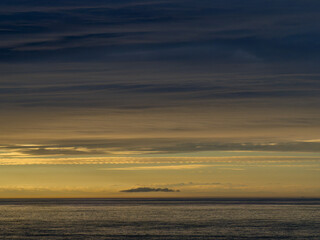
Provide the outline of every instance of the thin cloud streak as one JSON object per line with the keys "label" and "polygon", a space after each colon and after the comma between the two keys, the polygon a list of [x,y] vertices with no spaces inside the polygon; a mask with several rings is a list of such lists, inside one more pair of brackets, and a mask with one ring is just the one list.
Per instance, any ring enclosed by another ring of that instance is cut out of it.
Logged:
{"label": "thin cloud streak", "polygon": [[[37,157],[39,158],[31,157],[13,157],[3,156],[0,160],[0,165],[14,165],[18,166],[23,165],[103,165],[144,164],[181,164],[187,166],[159,166],[159,168],[155,166],[148,166],[142,167],[134,166],[126,168],[113,168],[101,169],[104,170],[164,170],[186,169],[201,168],[211,165],[201,165],[204,164],[214,164],[219,163],[235,165],[248,164],[255,164],[260,165],[269,164],[281,164],[285,163],[287,165],[298,163],[305,163],[310,162],[316,164],[320,163],[320,156],[305,156],[242,156],[220,157],[94,157],[90,156],[84,157]],[[213,166],[219,166],[218,164]]]}
{"label": "thin cloud streak", "polygon": [[155,192],[180,192],[180,190],[175,190],[167,188],[156,188],[142,187],[138,187],[140,188],[135,188],[126,190],[122,190],[119,192],[134,193],[138,193]]}
{"label": "thin cloud streak", "polygon": [[141,156],[145,155],[156,157],[162,154],[171,154],[196,153],[211,152],[214,156],[214,152],[224,151],[228,152],[232,151],[245,152],[268,152],[276,154],[277,152],[300,153],[319,153],[320,149],[320,142],[316,139],[291,142],[267,142],[263,143],[255,142],[215,142],[208,139],[177,139],[174,138],[170,139],[115,139],[95,141],[91,140],[79,142],[70,140],[70,142],[53,143],[45,145],[35,144],[26,144],[4,145],[0,146],[0,156],[33,157],[58,156],[62,157],[66,156],[70,157],[75,156],[104,156],[102,157]]}
{"label": "thin cloud streak", "polygon": [[161,170],[190,170],[208,167],[208,165],[199,165],[191,164],[189,165],[179,165],[171,166],[173,165],[167,166],[140,166],[132,167],[114,168],[103,168],[100,170],[113,171],[131,171],[156,170],[156,171]]}

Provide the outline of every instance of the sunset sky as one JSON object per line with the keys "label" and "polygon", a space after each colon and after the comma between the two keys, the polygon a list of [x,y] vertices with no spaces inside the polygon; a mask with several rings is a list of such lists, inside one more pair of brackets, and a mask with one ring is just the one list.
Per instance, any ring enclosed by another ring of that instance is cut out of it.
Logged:
{"label": "sunset sky", "polygon": [[0,0],[0,198],[61,197],[316,197],[320,196],[320,1],[313,0],[91,0]]}

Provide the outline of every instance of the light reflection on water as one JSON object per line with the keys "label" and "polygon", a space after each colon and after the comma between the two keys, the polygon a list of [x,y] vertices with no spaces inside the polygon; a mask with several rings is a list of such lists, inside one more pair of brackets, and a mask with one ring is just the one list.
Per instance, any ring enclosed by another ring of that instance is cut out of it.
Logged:
{"label": "light reflection on water", "polygon": [[0,239],[7,239],[320,239],[320,200],[315,200],[220,200],[191,200],[125,200],[83,199],[61,200],[48,199],[44,200],[0,200]]}

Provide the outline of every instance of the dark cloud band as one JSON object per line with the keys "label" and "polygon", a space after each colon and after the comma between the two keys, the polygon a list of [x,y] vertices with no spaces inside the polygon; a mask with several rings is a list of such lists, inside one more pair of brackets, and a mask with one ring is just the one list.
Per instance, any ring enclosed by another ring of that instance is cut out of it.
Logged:
{"label": "dark cloud band", "polygon": [[179,190],[175,190],[167,188],[155,188],[143,187],[139,187],[141,188],[136,188],[125,190],[120,191],[120,192],[137,193],[154,192],[180,192]]}

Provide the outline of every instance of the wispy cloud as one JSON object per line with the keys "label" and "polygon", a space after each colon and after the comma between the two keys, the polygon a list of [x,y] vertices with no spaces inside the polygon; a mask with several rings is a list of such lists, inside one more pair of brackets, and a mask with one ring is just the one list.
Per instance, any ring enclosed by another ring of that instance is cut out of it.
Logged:
{"label": "wispy cloud", "polygon": [[290,158],[303,157],[316,159],[319,155],[320,143],[318,140],[311,140],[288,142],[255,142],[246,142],[242,143],[230,142],[211,142],[207,139],[125,139],[117,140],[113,139],[102,141],[81,141],[83,142],[72,141],[63,143],[43,144],[24,144],[4,145],[0,146],[0,156],[3,158],[11,158],[10,162],[14,158],[33,158],[37,159],[44,158],[56,158],[57,163],[64,158],[77,158],[82,161],[86,158],[93,159],[111,159],[115,157],[119,157],[118,159],[122,159],[121,157],[136,157],[163,158],[171,156],[173,160],[177,157],[212,157],[212,159],[220,157],[238,157],[245,156],[249,159],[255,156],[257,160],[263,158],[272,157],[272,159],[280,158],[284,159],[285,155]]}
{"label": "wispy cloud", "polygon": [[131,167],[113,168],[104,168],[100,170],[108,170],[126,171],[130,171],[149,170],[190,170],[195,169],[208,167],[208,165],[190,164],[188,165],[179,165],[155,166],[135,166]]}
{"label": "wispy cloud", "polygon": [[138,188],[134,188],[126,190],[119,191],[122,192],[134,193],[145,192],[180,192],[180,190],[175,190],[167,188],[154,188],[144,187],[140,187]]}
{"label": "wispy cloud", "polygon": [[249,187],[245,184],[239,184],[241,183],[235,184],[230,183],[214,182],[183,182],[181,183],[175,183],[160,185],[159,186],[169,187],[169,188],[173,187],[173,188],[177,187],[182,188],[197,188],[201,187],[216,188],[238,188]]}
{"label": "wispy cloud", "polygon": [[[263,166],[267,164],[275,165],[279,167],[284,166],[291,166],[302,167],[305,165],[295,165],[296,163],[317,164],[320,160],[319,156],[237,156],[213,157],[198,157],[194,156],[190,157],[96,157],[92,156],[74,157],[29,157],[21,156],[1,155],[0,153],[0,165],[76,165],[80,164],[89,165],[112,165],[112,167],[107,167],[99,168],[99,170],[112,171],[156,170],[186,170],[199,169],[209,167],[226,167],[225,163],[231,165],[227,167],[230,170],[238,170],[243,168],[243,164],[250,166]],[[132,166],[114,167],[117,165],[125,165],[123,164],[134,165]],[[141,164],[147,164],[142,167]]]}

